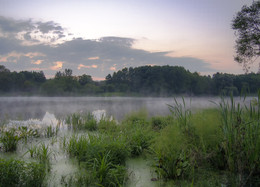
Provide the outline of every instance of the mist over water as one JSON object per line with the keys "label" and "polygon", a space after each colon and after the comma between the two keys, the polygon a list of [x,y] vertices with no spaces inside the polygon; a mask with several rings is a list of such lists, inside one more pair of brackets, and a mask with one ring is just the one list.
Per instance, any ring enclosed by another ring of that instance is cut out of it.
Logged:
{"label": "mist over water", "polygon": [[[170,114],[167,104],[174,105],[174,98],[170,98],[134,97],[0,97],[0,118],[2,119],[6,118],[14,120],[29,120],[31,119],[48,120],[48,116],[55,115],[53,116],[57,119],[64,117],[69,114],[77,112],[86,113],[86,112],[101,111],[105,113],[107,117],[113,116],[117,120],[122,120],[125,116],[125,115],[145,108],[150,116],[159,115],[166,115]],[[185,100],[186,107],[194,110],[213,107],[217,107],[218,106],[212,102],[218,103],[221,99],[218,97],[186,97]],[[182,103],[182,97],[176,97],[178,102]],[[253,98],[247,98],[247,102],[248,101]],[[236,98],[236,100],[240,100],[240,98]]]}

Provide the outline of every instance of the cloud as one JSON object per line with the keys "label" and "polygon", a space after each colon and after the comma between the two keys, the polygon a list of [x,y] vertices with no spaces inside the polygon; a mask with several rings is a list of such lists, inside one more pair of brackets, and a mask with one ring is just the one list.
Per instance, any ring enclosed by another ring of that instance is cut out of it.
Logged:
{"label": "cloud", "polygon": [[56,44],[60,40],[65,37],[70,35],[68,34],[64,28],[59,25],[59,24],[52,21],[44,22],[41,21],[35,22],[31,20],[15,20],[11,18],[7,18],[2,16],[0,16],[0,29],[1,33],[0,37],[10,38],[14,38],[20,40],[20,43],[21,41],[23,45],[35,45],[41,43],[46,43],[50,44],[51,43]]}
{"label": "cloud", "polygon": [[87,69],[92,68],[98,68],[98,66],[96,65],[86,66],[88,65],[79,64],[77,68],[79,70],[82,68],[89,68]]}
{"label": "cloud", "polygon": [[48,21],[50,22],[37,22],[37,27],[39,30],[40,31],[44,34],[54,31],[54,33],[59,34],[63,34],[63,28],[59,25],[56,23],[52,21]]}
{"label": "cloud", "polygon": [[63,63],[65,62],[58,61],[53,63],[56,65],[50,67],[51,70],[56,70],[54,71],[58,70],[61,70],[63,66]]}
{"label": "cloud", "polygon": [[98,55],[97,57],[89,57],[88,60],[98,60],[99,59]]}
{"label": "cloud", "polygon": [[[132,38],[114,37],[104,37],[95,40],[91,40],[80,38],[73,38],[72,35],[70,40],[60,40],[60,39],[68,36],[72,34],[65,32],[65,29],[58,24],[52,21],[46,22],[34,22],[30,20],[25,20],[21,21],[2,17],[0,17],[0,29],[4,34],[0,35],[0,64],[5,66],[13,71],[30,70],[35,69],[44,70],[45,75],[55,75],[56,71],[68,68],[72,69],[74,75],[88,74],[94,77],[104,77],[108,74],[126,67],[132,67],[143,66],[148,64],[159,65],[163,65],[182,66],[191,71],[206,72],[211,72],[216,70],[211,69],[209,63],[201,59],[190,57],[175,57],[167,56],[170,51],[158,52],[151,52],[133,48],[133,45],[136,40]],[[6,37],[11,35],[15,37]]]}
{"label": "cloud", "polygon": [[37,61],[33,61],[30,63],[39,65],[44,61],[42,60],[35,60]]}
{"label": "cloud", "polygon": [[116,71],[116,67],[110,67],[109,69],[112,71]]}

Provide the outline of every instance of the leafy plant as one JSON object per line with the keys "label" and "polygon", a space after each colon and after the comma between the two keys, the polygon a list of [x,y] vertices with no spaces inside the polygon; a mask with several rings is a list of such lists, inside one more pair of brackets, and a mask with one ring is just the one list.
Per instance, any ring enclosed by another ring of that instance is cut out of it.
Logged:
{"label": "leafy plant", "polygon": [[12,128],[12,129],[4,131],[4,133],[3,131],[0,138],[0,142],[2,142],[3,146],[5,152],[11,152],[16,151],[17,147],[17,145],[19,141],[22,138],[20,137],[19,137],[17,133],[15,128]]}
{"label": "leafy plant", "polygon": [[24,187],[41,186],[44,184],[44,180],[46,175],[44,166],[41,164],[34,162],[28,162],[17,160],[12,159],[8,160],[2,159],[0,157],[0,186],[19,186]]}
{"label": "leafy plant", "polygon": [[50,124],[50,126],[47,126],[46,130],[45,128],[45,137],[49,138],[54,136],[58,136],[57,135],[59,131],[59,127],[58,126],[54,127],[53,128]]}

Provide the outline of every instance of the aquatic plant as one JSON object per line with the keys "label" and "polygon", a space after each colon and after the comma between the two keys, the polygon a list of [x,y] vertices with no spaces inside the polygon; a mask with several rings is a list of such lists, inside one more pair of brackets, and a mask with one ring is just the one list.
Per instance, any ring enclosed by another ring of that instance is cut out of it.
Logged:
{"label": "aquatic plant", "polygon": [[173,117],[177,120],[177,125],[186,133],[191,134],[193,129],[193,127],[191,121],[191,111],[190,109],[186,107],[186,103],[184,97],[182,97],[182,103],[179,103],[175,97],[174,100],[174,105],[169,105],[168,103],[168,107],[170,111],[171,112]]}
{"label": "aquatic plant", "polygon": [[158,137],[157,136],[153,145],[152,150],[154,161],[153,167],[159,178],[170,179],[179,179],[184,177],[190,174],[192,167],[190,160],[190,151],[189,151],[186,138],[180,128],[176,126],[168,126],[163,129]]}
{"label": "aquatic plant", "polygon": [[50,172],[51,168],[51,159],[54,154],[53,153],[50,149],[48,145],[46,145],[43,143],[42,142],[39,146],[35,145],[31,146],[28,150],[24,155],[28,153],[29,153],[31,158],[34,158],[39,161],[40,164],[42,164],[47,172]]}
{"label": "aquatic plant", "polygon": [[260,106],[259,102],[260,98],[260,91],[258,97],[256,104],[250,103],[249,107],[241,107],[240,103],[236,103],[231,95],[230,102],[229,103],[223,99],[219,105],[220,107],[221,117],[222,121],[221,126],[223,135],[222,148],[223,146],[225,160],[228,169],[232,172],[238,174],[238,181],[239,185],[245,185],[252,177],[256,173],[260,172],[260,166],[259,168],[260,158],[260,116],[259,114]]}
{"label": "aquatic plant", "polygon": [[98,128],[99,132],[106,133],[110,134],[117,133],[119,129],[119,125],[117,124],[116,120],[112,119],[107,119],[109,118],[102,117],[99,122],[98,124]]}
{"label": "aquatic plant", "polygon": [[45,130],[45,137],[50,138],[50,137],[57,136],[57,135],[59,131],[59,126],[54,127],[50,125],[51,126],[47,126],[47,128]]}
{"label": "aquatic plant", "polygon": [[73,130],[86,130],[93,131],[97,130],[97,121],[91,113],[84,114],[74,113],[72,114],[67,116],[65,122],[69,125],[70,125]]}
{"label": "aquatic plant", "polygon": [[29,147],[27,152],[24,154],[30,153],[30,157],[32,158],[36,157],[37,151],[37,146],[36,145],[32,145],[34,146]]}
{"label": "aquatic plant", "polygon": [[126,175],[126,169],[124,166],[118,165],[114,165],[112,161],[111,163],[110,151],[104,153],[98,157],[93,159],[91,163],[92,163],[92,167],[94,172],[95,178],[97,178],[98,181],[97,182],[98,185],[107,186],[120,186],[124,183]]}
{"label": "aquatic plant", "polygon": [[7,152],[11,152],[16,151],[17,147],[17,145],[18,143],[21,138],[22,137],[19,137],[17,133],[15,128],[11,128],[10,130],[6,130],[2,132],[0,138],[0,142],[2,142],[4,151]]}
{"label": "aquatic plant", "polygon": [[25,143],[27,143],[28,139],[31,138],[35,137],[39,137],[39,134],[37,129],[31,129],[26,126],[20,126],[19,128],[18,126],[17,132],[20,138],[20,139],[24,140]]}
{"label": "aquatic plant", "polygon": [[17,186],[26,187],[39,186],[43,186],[45,177],[46,176],[45,169],[43,165],[36,162],[27,162],[19,160],[9,159],[4,159],[0,158],[0,186]]}
{"label": "aquatic plant", "polygon": [[91,170],[97,184],[105,186],[121,186],[126,173],[126,170],[124,166],[125,161],[129,154],[129,152],[125,145],[124,139],[120,137],[116,138],[105,135],[98,135],[100,136],[88,134],[88,136],[80,136],[74,135],[67,141],[66,149],[70,156],[78,159],[79,165],[87,170]]}

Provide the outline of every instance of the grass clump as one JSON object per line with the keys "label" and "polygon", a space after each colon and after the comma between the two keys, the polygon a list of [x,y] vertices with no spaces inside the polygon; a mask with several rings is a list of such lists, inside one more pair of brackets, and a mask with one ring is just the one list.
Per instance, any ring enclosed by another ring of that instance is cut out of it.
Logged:
{"label": "grass clump", "polygon": [[78,160],[80,167],[92,173],[94,179],[93,183],[97,185],[108,186],[121,186],[124,182],[126,174],[125,161],[129,154],[129,152],[125,146],[124,138],[120,137],[112,137],[105,135],[92,135],[88,134],[88,136],[79,136],[73,135],[68,141],[66,145],[66,149],[70,156],[74,157]]}
{"label": "grass clump", "polygon": [[74,130],[86,130],[93,131],[97,130],[97,121],[94,116],[90,113],[84,114],[74,113],[72,114],[67,116],[65,120],[66,123]]}
{"label": "grass clump", "polygon": [[43,144],[45,143],[41,143],[39,146],[35,145],[30,147],[26,153],[25,154],[29,153],[31,158],[33,158],[37,160],[40,164],[42,164],[47,172],[50,172],[51,168],[51,159],[53,155],[54,155],[52,151],[49,147],[50,146]]}
{"label": "grass clump", "polygon": [[230,103],[222,99],[221,103],[219,104],[220,108],[221,118],[221,128],[223,136],[222,145],[224,152],[224,156],[226,165],[226,169],[235,174],[237,174],[237,180],[238,184],[243,186],[247,184],[252,178],[260,172],[260,166],[259,168],[260,160],[260,99],[260,91],[257,99],[255,103],[250,103],[248,107],[242,107],[240,103],[236,103],[231,96]]}
{"label": "grass clump", "polygon": [[164,128],[169,125],[171,125],[175,123],[172,117],[170,116],[155,116],[151,118],[151,124],[153,129],[156,130],[160,130]]}
{"label": "grass clump", "polygon": [[126,146],[129,147],[130,151],[132,157],[140,156],[144,151],[149,150],[149,148],[152,142],[154,134],[153,129],[152,129],[147,116],[147,111],[146,111],[142,109],[138,112],[135,112],[130,114],[125,118],[120,126],[121,131],[120,132],[122,133],[126,140]]}
{"label": "grass clump", "polygon": [[51,126],[47,126],[47,128],[45,130],[45,137],[48,138],[52,137],[57,136],[57,135],[59,131],[59,127],[58,126],[54,127],[50,125]]}
{"label": "grass clump", "polygon": [[176,126],[168,126],[164,128],[156,138],[153,145],[153,149],[154,167],[157,174],[158,178],[169,179],[179,179],[184,177],[189,174],[191,168],[191,164],[189,158],[189,151],[187,145],[186,138],[180,129],[180,128]]}
{"label": "grass clump", "polygon": [[3,186],[22,186],[26,187],[39,186],[43,186],[45,177],[46,176],[45,169],[43,165],[35,162],[26,162],[24,161],[11,159],[9,160],[1,159],[0,157],[0,185]]}
{"label": "grass clump", "polygon": [[3,150],[6,152],[11,152],[16,151],[17,147],[17,145],[19,141],[21,138],[17,133],[15,128],[11,128],[13,129],[7,130],[1,133],[0,141],[3,145]]}
{"label": "grass clump", "polygon": [[28,128],[29,127],[20,126],[22,127],[7,129],[2,129],[0,137],[0,142],[2,143],[3,147],[3,151],[8,152],[12,152],[16,151],[19,141],[22,140],[26,143],[27,143],[28,139],[34,137],[38,137],[39,135],[37,130],[33,130]]}

